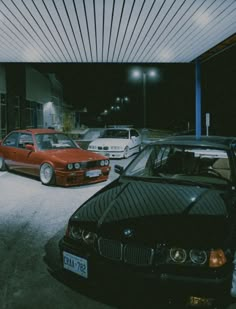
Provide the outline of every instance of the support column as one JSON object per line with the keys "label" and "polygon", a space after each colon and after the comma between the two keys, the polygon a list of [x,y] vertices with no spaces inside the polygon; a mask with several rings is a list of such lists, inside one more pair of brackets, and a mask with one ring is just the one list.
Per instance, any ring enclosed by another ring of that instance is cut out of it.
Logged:
{"label": "support column", "polygon": [[200,63],[198,59],[197,58],[195,65],[195,93],[196,97],[195,100],[195,118],[196,124],[195,122],[195,127],[196,133],[195,131],[196,136],[196,139],[200,139],[201,135],[201,80]]}

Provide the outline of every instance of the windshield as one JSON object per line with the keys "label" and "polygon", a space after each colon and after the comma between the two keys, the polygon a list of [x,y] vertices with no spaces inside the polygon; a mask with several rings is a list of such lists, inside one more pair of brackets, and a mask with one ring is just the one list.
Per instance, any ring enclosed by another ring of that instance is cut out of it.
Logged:
{"label": "windshield", "polygon": [[119,138],[128,139],[129,137],[129,131],[127,130],[111,129],[107,130],[105,130],[101,136],[101,138]]}
{"label": "windshield", "polygon": [[38,134],[35,136],[36,138],[37,147],[41,150],[57,149],[74,148],[78,148],[76,145],[69,137],[62,133],[48,133],[44,134]]}
{"label": "windshield", "polygon": [[216,184],[228,184],[231,180],[231,173],[228,155],[226,151],[220,149],[216,149],[182,145],[150,145],[145,148],[128,167],[125,172],[124,176],[141,178],[145,179],[149,178],[153,180],[154,179],[176,180],[194,182]]}

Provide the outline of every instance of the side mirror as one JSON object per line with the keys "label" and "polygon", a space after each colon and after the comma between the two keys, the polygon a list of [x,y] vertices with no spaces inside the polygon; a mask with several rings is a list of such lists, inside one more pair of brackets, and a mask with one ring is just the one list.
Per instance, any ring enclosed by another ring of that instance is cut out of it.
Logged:
{"label": "side mirror", "polygon": [[119,165],[115,165],[114,168],[115,172],[119,174],[120,175],[123,173],[124,169],[125,168]]}
{"label": "side mirror", "polygon": [[36,150],[35,149],[34,146],[30,144],[26,144],[25,147],[25,149],[32,151],[32,152]]}

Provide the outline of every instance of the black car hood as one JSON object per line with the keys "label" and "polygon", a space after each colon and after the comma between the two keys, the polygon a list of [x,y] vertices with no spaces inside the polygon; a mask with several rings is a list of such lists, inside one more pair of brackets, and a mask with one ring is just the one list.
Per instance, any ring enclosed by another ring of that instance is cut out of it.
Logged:
{"label": "black car hood", "polygon": [[75,217],[81,220],[90,221],[108,222],[115,222],[126,219],[143,217],[147,216],[164,215],[192,215],[227,216],[228,213],[226,204],[221,191],[195,186],[182,185],[144,182],[136,181],[126,183],[121,183],[117,186],[99,194],[86,203],[76,212]]}
{"label": "black car hood", "polygon": [[188,238],[195,241],[208,238],[211,242],[217,239],[220,243],[227,233],[229,228],[228,222],[228,204],[222,192],[216,190],[194,186],[133,181],[128,183],[121,183],[117,186],[99,194],[86,203],[74,214],[73,219],[86,222],[95,222],[102,233],[110,235],[112,237],[120,237],[126,228],[134,229],[139,238],[147,239],[147,235],[155,241],[164,239],[174,241]]}

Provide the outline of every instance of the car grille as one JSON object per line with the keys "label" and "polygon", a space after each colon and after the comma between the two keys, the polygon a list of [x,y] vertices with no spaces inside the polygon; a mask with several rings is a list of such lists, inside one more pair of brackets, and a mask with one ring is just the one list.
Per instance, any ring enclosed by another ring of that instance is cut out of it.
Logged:
{"label": "car grille", "polygon": [[98,150],[109,150],[109,148],[110,147],[106,146],[101,147],[103,146],[98,146]]}
{"label": "car grille", "polygon": [[123,244],[119,241],[109,239],[99,238],[98,243],[98,247],[100,255],[106,258],[117,261],[122,261],[125,263],[140,266],[147,266],[152,264],[154,256],[154,249],[142,246],[138,246],[127,244]]}
{"label": "car grille", "polygon": [[89,168],[100,167],[100,161],[89,161],[87,162],[82,162],[81,165],[82,168]]}
{"label": "car grille", "polygon": [[121,260],[122,258],[123,245],[118,241],[116,241],[108,239],[99,238],[98,244],[99,248],[99,251],[101,255],[107,258],[115,260]]}

